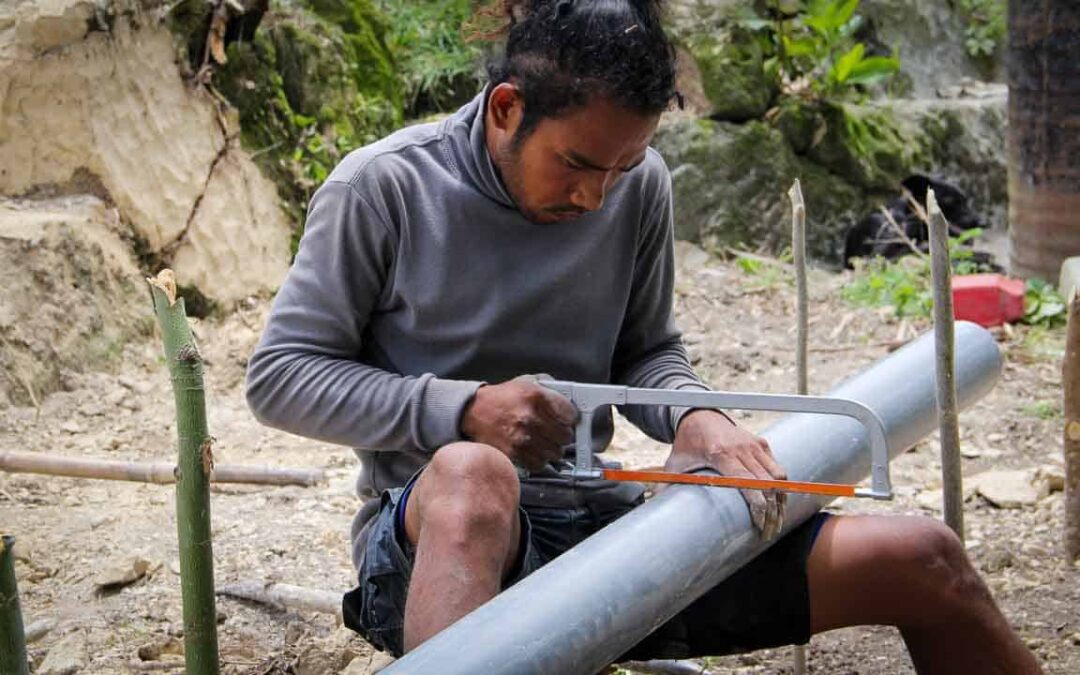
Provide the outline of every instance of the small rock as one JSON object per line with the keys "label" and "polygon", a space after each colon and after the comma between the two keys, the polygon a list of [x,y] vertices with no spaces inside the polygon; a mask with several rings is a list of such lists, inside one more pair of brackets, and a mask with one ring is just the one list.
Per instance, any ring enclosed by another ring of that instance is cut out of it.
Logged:
{"label": "small rock", "polygon": [[179,656],[184,654],[184,646],[183,641],[175,637],[170,636],[138,648],[137,653],[140,660],[145,661],[160,661],[163,655]]}
{"label": "small rock", "polygon": [[986,441],[993,443],[999,443],[1005,440],[1006,436],[1001,433],[995,432],[993,433],[989,433],[986,437]]}
{"label": "small rock", "polygon": [[169,571],[176,575],[176,576],[180,576],[181,572],[179,560],[169,560],[168,567]]}
{"label": "small rock", "polygon": [[82,433],[83,429],[76,421],[72,420],[68,420],[61,424],[60,430],[70,434],[77,434]]}
{"label": "small rock", "polygon": [[72,633],[62,639],[50,648],[44,660],[36,672],[37,675],[69,675],[82,671],[86,666],[86,638],[80,633]]}
{"label": "small rock", "polygon": [[390,665],[396,660],[387,653],[381,652],[372,652],[372,653],[354,658],[342,672],[341,675],[374,675]]}
{"label": "small rock", "polygon": [[1000,470],[985,472],[972,477],[971,482],[982,496],[995,506],[1002,508],[1020,508],[1036,504],[1048,491],[1045,481],[1033,481],[1032,471],[1023,470]]}
{"label": "small rock", "polygon": [[926,510],[938,512],[943,511],[943,494],[942,490],[923,491],[917,495],[916,500],[917,505]]}
{"label": "small rock", "polygon": [[1046,482],[1048,492],[1052,493],[1064,490],[1065,478],[1065,471],[1063,467],[1051,464],[1044,464],[1037,468],[1035,473],[1037,478]]}
{"label": "small rock", "polygon": [[95,576],[94,580],[98,593],[116,590],[138,580],[144,576],[150,568],[150,562],[140,557],[126,557],[109,563]]}
{"label": "small rock", "polygon": [[101,514],[93,517],[90,522],[91,529],[96,529],[115,520],[115,516],[108,514]]}
{"label": "small rock", "polygon": [[43,618],[35,621],[26,626],[24,631],[26,644],[30,644],[39,640],[54,629],[58,623],[56,619],[50,618]]}
{"label": "small rock", "polygon": [[1072,644],[1076,645],[1080,645],[1080,632],[1074,632],[1069,636],[1069,640]]}
{"label": "small rock", "polygon": [[995,574],[1014,565],[1016,561],[1014,554],[1006,548],[991,549],[981,557],[981,567],[986,574]]}
{"label": "small rock", "polygon": [[340,672],[358,656],[363,649],[363,644],[353,632],[344,627],[325,638],[312,640],[302,647],[295,663],[295,668],[297,675],[320,675],[324,673]]}

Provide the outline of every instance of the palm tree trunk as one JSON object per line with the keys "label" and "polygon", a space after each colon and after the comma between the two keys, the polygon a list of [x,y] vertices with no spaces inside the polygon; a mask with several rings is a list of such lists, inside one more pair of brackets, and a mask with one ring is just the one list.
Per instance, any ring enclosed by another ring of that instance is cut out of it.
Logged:
{"label": "palm tree trunk", "polygon": [[1069,256],[1080,255],[1080,3],[1075,0],[1008,0],[1009,34],[1007,60],[1009,87],[1009,209],[1012,273],[1024,277],[1040,277],[1056,283],[1062,261]]}

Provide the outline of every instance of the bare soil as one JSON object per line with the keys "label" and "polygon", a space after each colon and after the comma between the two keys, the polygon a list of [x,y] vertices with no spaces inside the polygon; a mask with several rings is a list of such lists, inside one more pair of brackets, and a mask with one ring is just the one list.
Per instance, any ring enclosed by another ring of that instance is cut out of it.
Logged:
{"label": "bare soil", "polygon": [[[164,486],[0,473],[0,525],[21,541],[17,571],[26,623],[54,619],[55,627],[29,647],[36,667],[57,643],[72,636],[85,642],[81,673],[108,673],[181,667],[173,652],[182,629],[173,488]],[[352,451],[261,427],[247,410],[242,389],[245,363],[265,320],[268,305],[255,303],[230,316],[195,324],[207,364],[209,421],[218,462],[324,468],[330,480],[319,487],[215,487],[212,498],[217,583],[260,578],[343,592],[354,582],[347,542],[349,523],[360,502],[351,489],[356,466]],[[125,344],[119,364],[112,372],[64,373],[61,391],[40,400],[40,406],[0,409],[0,449],[129,460],[169,460],[174,457],[175,429],[172,396],[158,341]],[[677,298],[680,321],[699,371],[717,388],[781,392],[794,389],[794,294],[784,267],[768,264],[755,274],[681,246]],[[1061,547],[1064,496],[1055,491],[1031,506],[1000,510],[974,494],[967,503],[967,547],[1008,618],[1050,673],[1080,673],[1080,568],[1066,562]],[[965,476],[994,468],[1061,467],[1060,377],[1063,331],[1015,327],[996,331],[1007,364],[997,389],[961,416]],[[338,672],[353,657],[370,658],[370,647],[338,627],[333,616],[273,609],[230,599],[219,599],[220,643],[226,673]],[[853,308],[838,297],[849,277],[815,270],[811,275],[811,391],[821,393],[925,329],[926,321],[896,320],[887,309]],[[907,673],[913,670],[897,632],[872,627],[840,630],[813,639],[809,670],[822,673]],[[936,442],[929,438],[893,463],[898,499],[888,504],[838,502],[833,511],[941,515],[924,497],[941,484]],[[713,672],[764,673],[791,671],[790,649],[709,660]],[[611,454],[634,467],[661,463],[664,449],[623,422]],[[150,560],[150,570],[142,579],[109,594],[98,593],[95,578],[106,568],[134,557]],[[746,415],[739,421],[758,430],[769,421],[767,415]]]}

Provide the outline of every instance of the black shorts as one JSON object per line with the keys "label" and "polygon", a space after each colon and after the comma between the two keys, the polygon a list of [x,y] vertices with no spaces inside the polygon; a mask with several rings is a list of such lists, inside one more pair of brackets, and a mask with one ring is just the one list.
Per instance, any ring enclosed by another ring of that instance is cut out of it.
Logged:
{"label": "black shorts", "polygon": [[[818,531],[829,515],[818,513],[646,637],[618,660],[676,659],[731,654],[784,645],[806,643],[810,636],[809,605],[806,563]],[[414,553],[401,528],[403,509],[401,497],[406,488],[395,488],[382,493],[379,512],[367,523],[360,537],[366,537],[359,566],[359,585],[343,597],[344,624],[362,635],[374,646],[395,656],[402,656],[404,609]],[[604,512],[586,508],[528,508],[520,509],[522,538],[517,565],[503,586],[507,588],[630,510]]]}

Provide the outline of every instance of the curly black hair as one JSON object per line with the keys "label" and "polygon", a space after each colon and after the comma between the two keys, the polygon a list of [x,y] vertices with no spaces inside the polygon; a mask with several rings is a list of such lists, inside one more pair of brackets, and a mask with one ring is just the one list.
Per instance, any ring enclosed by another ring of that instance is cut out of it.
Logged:
{"label": "curly black hair", "polygon": [[643,114],[655,114],[667,109],[675,96],[675,51],[661,24],[661,0],[502,0],[501,11],[508,24],[504,48],[488,64],[488,76],[492,86],[512,81],[519,89],[523,98],[523,118],[517,134],[519,140],[528,134],[541,119],[558,116],[598,95],[606,96],[621,107]]}

